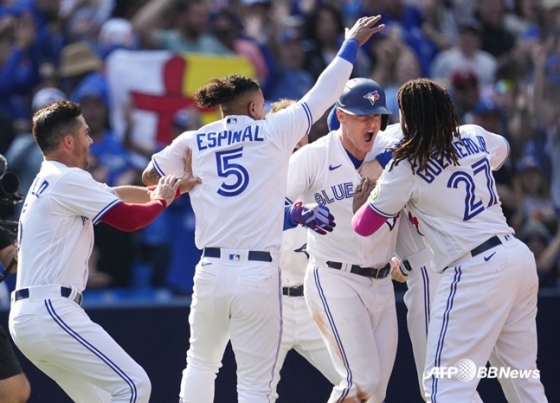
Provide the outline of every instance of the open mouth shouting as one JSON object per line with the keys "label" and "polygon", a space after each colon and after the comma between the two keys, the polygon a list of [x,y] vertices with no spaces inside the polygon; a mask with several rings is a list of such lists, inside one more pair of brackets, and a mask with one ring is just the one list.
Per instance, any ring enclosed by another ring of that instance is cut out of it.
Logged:
{"label": "open mouth shouting", "polygon": [[374,132],[372,131],[367,131],[369,132],[364,133],[363,137],[365,142],[368,143],[372,142],[374,138]]}

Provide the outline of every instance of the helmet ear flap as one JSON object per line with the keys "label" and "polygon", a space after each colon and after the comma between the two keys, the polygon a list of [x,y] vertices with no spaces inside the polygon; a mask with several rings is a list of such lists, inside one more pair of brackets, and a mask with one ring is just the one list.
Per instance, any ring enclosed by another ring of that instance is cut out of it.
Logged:
{"label": "helmet ear flap", "polygon": [[381,115],[381,131],[385,131],[388,125],[389,119],[389,115],[385,114]]}

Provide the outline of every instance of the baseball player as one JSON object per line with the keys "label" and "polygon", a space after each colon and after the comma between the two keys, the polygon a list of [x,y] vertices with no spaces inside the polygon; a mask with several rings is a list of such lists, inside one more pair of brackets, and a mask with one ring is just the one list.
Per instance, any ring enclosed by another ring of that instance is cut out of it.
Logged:
{"label": "baseball player", "polygon": [[[308,254],[306,250],[307,236],[307,229],[301,226],[283,231],[280,261],[282,292],[282,309],[283,321],[282,338],[278,358],[275,367],[272,385],[273,389],[271,399],[272,403],[278,398],[277,387],[280,380],[280,372],[288,352],[293,349],[305,358],[327,378],[332,384],[338,384],[341,380],[333,364],[324,342],[315,324],[310,315],[305,302],[303,284],[306,267],[308,263]],[[270,114],[284,109],[297,101],[291,100],[282,100],[271,104]],[[296,146],[294,152],[308,144],[308,138],[306,134]]]}
{"label": "baseball player", "polygon": [[[434,254],[434,268],[442,272],[431,307],[425,368],[424,391],[428,402],[470,402],[476,390],[478,368],[484,367],[493,351],[503,368],[525,372],[525,376],[514,377],[501,385],[509,402],[547,402],[536,366],[537,339],[535,322],[538,282],[534,257],[526,246],[514,237],[513,230],[507,224],[499,203],[492,171],[499,168],[507,156],[510,148],[504,138],[474,125],[459,126],[451,98],[443,87],[427,78],[406,82],[398,92],[398,101],[404,138],[401,147],[394,151],[389,167],[381,176],[368,201],[353,217],[352,224],[357,233],[368,237],[382,229],[387,219],[398,213],[406,204],[419,233],[424,235]],[[459,366],[457,362],[467,362],[470,370],[460,376],[439,376],[441,369]]]}
{"label": "baseball player", "polygon": [[[95,181],[86,170],[91,139],[79,105],[68,101],[60,101],[39,110],[33,115],[33,134],[44,156],[44,161],[25,200],[19,224],[18,239],[18,274],[9,319],[9,327],[13,340],[25,356],[50,377],[76,402],[97,402],[148,403],[151,390],[151,384],[144,370],[99,326],[91,321],[80,306],[88,275],[88,261],[93,245],[93,225],[101,221],[125,231],[131,231],[149,224],[176,197],[179,190],[187,191],[198,182],[186,173],[179,181],[174,177],[165,177],[151,190],[129,186],[110,188]],[[185,171],[190,172],[187,155]]]}
{"label": "baseball player", "polygon": [[301,137],[337,98],[350,75],[359,46],[382,28],[378,16],[361,18],[346,34],[346,39],[337,55],[319,78],[315,86],[297,103],[265,119],[263,94],[257,83],[245,77],[233,76],[214,80],[194,93],[200,106],[220,106],[223,118],[198,130],[183,133],[172,144],[153,156],[143,175],[144,183],[151,184],[162,174],[178,174],[183,170],[180,157],[186,149],[192,149],[194,173],[204,182],[189,194],[196,219],[196,245],[204,251],[195,272],[193,297],[189,319],[191,338],[180,393],[181,401],[191,403],[211,403],[214,396],[214,383],[228,339],[236,355],[239,403],[262,403],[270,401],[274,366],[278,356],[282,325],[279,259],[282,231],[282,207],[284,202],[289,156]]}
{"label": "baseball player", "polygon": [[384,90],[370,79],[358,78],[349,81],[337,102],[337,115],[342,127],[295,153],[290,160],[287,196],[289,200],[313,201],[327,206],[337,218],[337,226],[333,232],[322,238],[308,232],[307,248],[310,258],[304,281],[305,297],[309,311],[322,336],[341,381],[333,389],[329,402],[383,402],[397,349],[397,324],[394,293],[390,275],[392,268],[391,261],[395,248],[398,218],[389,220],[381,232],[364,240],[356,235],[351,228],[352,206],[355,186],[361,181],[357,170],[373,146],[376,134],[387,126],[389,112],[386,107]]}
{"label": "baseball player", "polygon": [[[393,271],[393,280],[407,283],[407,290],[404,296],[404,302],[407,308],[407,328],[412,346],[414,359],[422,397],[424,399],[423,386],[424,370],[428,329],[430,318],[430,309],[441,274],[429,268],[432,264],[433,254],[425,242],[424,237],[418,233],[405,207],[400,213],[405,218],[399,221],[399,230],[397,236],[396,255],[402,259],[399,269]],[[365,162],[360,168],[362,181],[356,190],[353,208],[354,212],[365,203],[376,182],[387,164],[392,158],[393,150],[403,138],[400,123],[388,126],[386,130],[377,134],[373,150],[369,155],[376,155],[375,159]],[[471,403],[478,403],[483,402],[476,392]],[[494,366],[494,361],[491,356],[490,362]]]}

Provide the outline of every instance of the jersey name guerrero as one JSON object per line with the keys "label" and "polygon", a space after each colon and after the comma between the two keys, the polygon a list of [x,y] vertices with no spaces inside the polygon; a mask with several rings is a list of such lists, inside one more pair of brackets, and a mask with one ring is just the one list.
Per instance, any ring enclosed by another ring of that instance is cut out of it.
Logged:
{"label": "jersey name guerrero", "polygon": [[[484,137],[480,136],[477,136],[473,138],[464,137],[462,140],[454,141],[453,146],[457,152],[459,160],[463,159],[474,154],[489,154]],[[448,157],[444,155],[444,158],[438,158],[434,156],[434,158],[429,159],[427,165],[427,171],[417,169],[415,173],[421,178],[428,183],[432,183],[438,175],[439,176],[442,172],[446,168],[453,164]]]}

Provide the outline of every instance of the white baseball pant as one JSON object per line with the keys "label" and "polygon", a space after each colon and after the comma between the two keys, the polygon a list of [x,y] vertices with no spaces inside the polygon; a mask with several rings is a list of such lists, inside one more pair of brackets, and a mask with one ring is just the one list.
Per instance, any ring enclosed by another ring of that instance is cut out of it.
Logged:
{"label": "white baseball pant", "polygon": [[[404,296],[404,302],[407,308],[407,327],[412,346],[414,359],[422,398],[425,399],[423,391],[423,375],[426,359],[427,337],[430,318],[430,309],[437,286],[441,275],[424,266],[418,269],[414,269],[409,273],[409,277],[407,281],[407,291]],[[475,392],[471,403],[482,403],[482,398]]]}
{"label": "white baseball pant", "polygon": [[[425,369],[426,374],[434,374],[434,368],[448,368],[465,359],[473,362],[475,369],[484,367],[489,359],[491,364],[516,370],[536,371],[537,340],[536,323],[538,280],[534,257],[527,246],[511,235],[499,237],[502,244],[474,257],[469,253],[443,272],[434,297],[429,327]],[[434,403],[470,403],[480,380],[475,377],[468,381],[452,376],[431,376],[424,379],[424,390],[427,401]],[[540,379],[530,376],[499,380],[507,400],[511,403],[542,403],[547,402]]]}
{"label": "white baseball pant", "polygon": [[307,268],[304,284],[306,301],[310,312],[326,344],[334,365],[342,380],[339,384],[334,387],[328,403],[359,403],[363,402],[378,403],[383,402],[396,356],[398,333],[394,291],[390,275],[382,279],[375,279],[327,267],[318,267],[310,264]]}
{"label": "white baseball pant", "polygon": [[334,367],[331,357],[315,323],[312,319],[306,304],[304,296],[282,296],[282,303],[283,321],[282,340],[278,360],[275,367],[273,385],[273,392],[271,401],[275,402],[278,397],[276,390],[278,384],[280,380],[280,372],[287,354],[291,349],[295,350],[316,368],[334,385],[339,384],[342,379]]}
{"label": "white baseball pant", "polygon": [[[222,258],[213,258],[203,257],[197,266],[194,278],[194,290],[189,318],[190,330],[190,346],[187,352],[187,365],[183,373],[180,392],[181,401],[187,403],[212,403],[214,399],[214,382],[222,361],[224,350],[230,338],[236,360],[237,368],[237,390],[239,403],[267,403],[271,400],[273,372],[278,355],[282,328],[280,273],[279,267],[272,263],[247,260],[247,251],[229,250],[222,249]],[[226,260],[229,255],[234,255],[241,260],[233,261]]]}
{"label": "white baseball pant", "polygon": [[30,287],[29,297],[12,303],[9,326],[12,337],[16,345],[29,360],[58,384],[76,403],[148,403],[151,392],[151,383],[146,373],[109,335],[103,328],[91,321],[83,309],[70,298],[61,297],[60,285]]}

